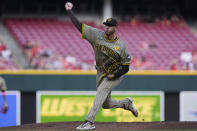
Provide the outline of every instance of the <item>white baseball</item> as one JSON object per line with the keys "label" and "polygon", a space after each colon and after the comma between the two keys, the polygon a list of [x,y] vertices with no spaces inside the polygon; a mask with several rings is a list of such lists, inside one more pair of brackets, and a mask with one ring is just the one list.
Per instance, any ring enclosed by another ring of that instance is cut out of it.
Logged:
{"label": "white baseball", "polygon": [[70,2],[66,2],[65,7],[67,10],[71,10],[73,8],[73,4]]}

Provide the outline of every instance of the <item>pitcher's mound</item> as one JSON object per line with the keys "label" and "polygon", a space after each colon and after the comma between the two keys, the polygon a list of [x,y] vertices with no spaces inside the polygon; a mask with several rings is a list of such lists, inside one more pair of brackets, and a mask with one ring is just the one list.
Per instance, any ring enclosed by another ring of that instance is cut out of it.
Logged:
{"label": "pitcher's mound", "polygon": [[[150,129],[148,130],[155,129],[197,129],[197,122],[97,122],[95,123],[96,129],[97,130],[137,130]],[[20,126],[4,127],[0,128],[0,130],[73,130],[83,122],[57,122],[55,123],[48,123],[30,124],[25,124]]]}

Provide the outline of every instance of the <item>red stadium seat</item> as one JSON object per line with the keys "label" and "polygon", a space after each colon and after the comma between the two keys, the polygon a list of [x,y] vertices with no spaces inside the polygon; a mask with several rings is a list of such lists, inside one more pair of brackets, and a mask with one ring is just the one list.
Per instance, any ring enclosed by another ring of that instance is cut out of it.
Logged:
{"label": "red stadium seat", "polygon": [[[153,24],[141,23],[134,26],[127,22],[119,22],[117,34],[127,45],[131,54],[131,55],[139,57],[144,55],[149,56],[154,64],[154,69],[160,69],[160,67],[164,67],[164,69],[169,69],[169,64],[171,60],[175,58],[179,59],[181,53],[185,50],[190,49],[197,48],[197,37],[192,33],[187,25],[183,21],[180,26],[180,22],[174,22],[172,25],[164,26],[158,23]],[[45,46],[50,48],[55,53],[59,55],[72,55],[83,62],[87,62],[93,64],[94,60],[93,50],[90,45],[86,40],[82,40],[80,33],[74,27],[71,22],[58,21],[54,19],[6,19],[5,23],[7,27],[13,35],[18,41],[21,46],[25,45],[27,40],[38,40]],[[140,47],[143,41],[150,45],[150,44],[154,44],[158,47],[145,52]],[[102,28],[102,26],[96,26],[94,22],[86,23],[95,27]],[[179,61],[178,62],[179,66],[180,65],[184,64]]]}

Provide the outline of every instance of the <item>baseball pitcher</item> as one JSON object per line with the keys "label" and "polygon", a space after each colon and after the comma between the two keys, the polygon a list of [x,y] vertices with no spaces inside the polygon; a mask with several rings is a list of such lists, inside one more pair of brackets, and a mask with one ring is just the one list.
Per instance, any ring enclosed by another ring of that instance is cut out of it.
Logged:
{"label": "baseball pitcher", "polygon": [[128,72],[129,70],[129,65],[131,60],[131,56],[129,55],[128,50],[126,46],[118,37],[115,33],[117,26],[117,22],[116,20],[112,18],[108,18],[104,23],[105,27],[104,31],[94,28],[80,22],[79,21],[74,15],[72,11],[73,5],[72,3],[68,2],[64,5],[70,18],[75,27],[79,30],[82,35],[82,38],[88,40],[94,50],[96,62],[96,67],[97,71],[96,82],[97,92],[94,101],[93,105],[86,118],[85,122],[84,122],[75,129],[84,130],[86,130],[95,129],[94,120],[97,113],[102,106],[105,109],[118,108],[122,108],[131,111],[134,116],[136,117],[138,116],[138,112],[136,108],[134,106],[133,101],[130,96],[124,99],[119,101],[118,101],[111,98],[111,93],[112,89],[120,83],[122,79],[122,76]]}
{"label": "baseball pitcher", "polygon": [[4,103],[1,109],[0,108],[0,113],[1,111],[4,115],[6,113],[8,109],[8,105],[6,99],[6,94],[5,93],[7,89],[5,81],[1,76],[0,78],[0,89],[2,93]]}

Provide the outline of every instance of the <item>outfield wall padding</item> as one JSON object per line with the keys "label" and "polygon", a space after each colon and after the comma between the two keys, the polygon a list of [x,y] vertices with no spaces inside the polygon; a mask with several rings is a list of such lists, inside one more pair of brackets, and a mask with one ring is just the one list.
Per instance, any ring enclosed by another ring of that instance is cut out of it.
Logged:
{"label": "outfield wall padding", "polygon": [[[1,76],[3,76],[5,79],[9,90],[19,90],[25,92],[33,92],[39,90],[72,90],[76,91],[81,90],[94,90],[96,89],[95,85],[96,79],[96,73],[91,73],[85,72],[87,73],[80,73],[79,71],[79,74],[75,73],[74,74],[70,73],[49,73],[45,73],[36,71],[33,73],[27,73],[29,72],[23,73],[18,72],[14,73],[4,73],[0,72]],[[139,73],[133,72],[129,72],[124,78],[119,86],[113,89],[118,91],[122,90],[137,91],[162,91],[169,92],[190,91],[196,91],[197,89],[197,72],[192,72],[194,73],[188,72],[181,73],[179,72],[170,72],[166,73],[150,72]],[[39,73],[34,73],[37,72]]]}

